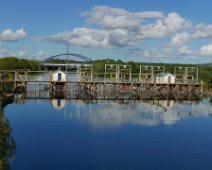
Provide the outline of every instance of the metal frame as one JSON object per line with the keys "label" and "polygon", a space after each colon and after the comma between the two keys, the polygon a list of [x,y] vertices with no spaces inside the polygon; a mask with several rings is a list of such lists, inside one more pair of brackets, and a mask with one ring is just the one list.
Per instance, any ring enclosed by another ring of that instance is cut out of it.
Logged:
{"label": "metal frame", "polygon": [[[78,79],[82,80],[82,78],[83,78],[88,81],[92,81],[93,79],[93,64],[81,64],[79,68],[80,68],[80,78]],[[84,74],[88,74],[89,77],[82,77],[83,72]]]}
{"label": "metal frame", "polygon": [[116,64],[105,64],[105,71],[104,80],[107,81],[107,78],[108,74],[111,79],[113,73],[114,75],[115,73],[115,79],[117,82],[118,78],[118,65]]}
{"label": "metal frame", "polygon": [[[131,76],[132,66],[130,65],[118,65],[118,76],[119,80],[124,81],[130,81],[131,83],[131,79],[132,75]],[[123,73],[123,78],[122,76]]]}
{"label": "metal frame", "polygon": [[143,81],[142,77],[144,76],[148,76],[148,78],[145,78],[144,81],[150,81],[154,82],[155,76],[161,73],[164,73],[165,71],[165,66],[159,66],[161,65],[156,66],[144,65],[140,65],[139,81]]}
{"label": "metal frame", "polygon": [[183,83],[193,82],[198,83],[199,79],[198,77],[199,75],[198,70],[199,72],[198,67],[187,67],[175,66],[174,69],[174,74],[176,78],[176,81],[185,82]]}
{"label": "metal frame", "polygon": [[131,65],[127,65],[113,64],[105,64],[105,74],[104,78],[106,82],[109,75],[110,79],[110,82],[113,76],[111,75],[115,75],[115,81],[131,81],[132,74],[131,76],[132,67]]}

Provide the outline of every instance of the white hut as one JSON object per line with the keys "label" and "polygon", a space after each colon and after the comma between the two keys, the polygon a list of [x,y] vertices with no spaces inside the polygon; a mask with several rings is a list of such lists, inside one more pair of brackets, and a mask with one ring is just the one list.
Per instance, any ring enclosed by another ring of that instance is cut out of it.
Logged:
{"label": "white hut", "polygon": [[56,70],[58,71],[53,72],[51,76],[51,81],[56,82],[56,81],[59,82],[65,82],[66,80],[66,74],[60,70]]}
{"label": "white hut", "polygon": [[171,84],[175,83],[175,76],[169,73],[162,73],[157,76],[156,77],[156,83],[163,84]]}
{"label": "white hut", "polygon": [[50,86],[52,91],[60,93],[64,92],[66,89],[65,90],[66,86],[66,74],[63,72],[59,70],[58,70],[54,72],[53,72],[51,76],[51,81]]}

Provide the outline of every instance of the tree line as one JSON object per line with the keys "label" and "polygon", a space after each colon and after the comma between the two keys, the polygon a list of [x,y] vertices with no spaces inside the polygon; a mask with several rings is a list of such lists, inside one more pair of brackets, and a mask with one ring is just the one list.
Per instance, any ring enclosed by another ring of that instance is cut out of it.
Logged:
{"label": "tree line", "polygon": [[0,70],[9,70],[24,69],[28,69],[34,71],[43,69],[42,66],[39,61],[32,59],[21,59],[14,57],[6,57],[4,58],[0,58]]}

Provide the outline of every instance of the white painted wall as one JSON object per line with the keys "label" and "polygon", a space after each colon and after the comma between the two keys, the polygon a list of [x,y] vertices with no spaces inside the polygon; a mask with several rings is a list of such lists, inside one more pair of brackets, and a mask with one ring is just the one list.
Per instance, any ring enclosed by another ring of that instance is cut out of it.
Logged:
{"label": "white painted wall", "polygon": [[61,75],[61,81],[66,81],[66,74],[64,72],[60,71],[56,71],[52,73],[52,81],[58,81],[58,77],[60,73]]}
{"label": "white painted wall", "polygon": [[164,84],[168,84],[168,83],[172,84],[175,83],[175,79],[174,75],[170,74],[166,74],[162,76],[157,76],[156,79],[156,83]]}

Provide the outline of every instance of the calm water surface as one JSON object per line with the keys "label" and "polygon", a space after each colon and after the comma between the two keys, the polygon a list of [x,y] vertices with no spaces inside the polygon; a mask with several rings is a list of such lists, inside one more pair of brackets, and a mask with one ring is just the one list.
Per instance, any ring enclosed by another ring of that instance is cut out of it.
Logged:
{"label": "calm water surface", "polygon": [[24,103],[8,105],[4,110],[4,114],[9,120],[10,126],[12,129],[12,136],[16,145],[16,150],[10,164],[10,169],[15,170],[93,170],[97,169],[104,170],[125,170],[139,169],[150,170],[182,169],[189,170],[212,169],[212,107],[209,97],[199,101],[192,102],[190,101],[178,102],[162,100],[154,101],[93,101],[93,102],[78,100],[25,100]]}

